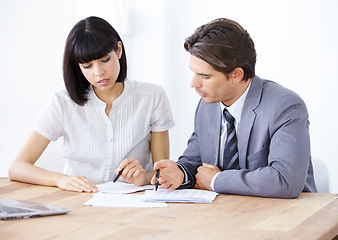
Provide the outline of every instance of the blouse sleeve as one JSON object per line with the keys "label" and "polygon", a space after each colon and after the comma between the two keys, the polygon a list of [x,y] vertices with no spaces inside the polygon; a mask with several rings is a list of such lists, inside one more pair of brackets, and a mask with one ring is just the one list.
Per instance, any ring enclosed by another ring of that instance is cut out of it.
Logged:
{"label": "blouse sleeve", "polygon": [[159,86],[158,93],[158,95],[156,95],[155,103],[151,118],[151,131],[156,132],[166,131],[167,130],[171,128],[175,125],[172,114],[169,101],[163,87]]}
{"label": "blouse sleeve", "polygon": [[56,141],[59,138],[64,135],[63,124],[63,113],[62,102],[60,97],[58,93],[54,93],[47,101],[42,108],[39,113],[35,121],[34,130],[41,134],[43,136],[52,141]]}

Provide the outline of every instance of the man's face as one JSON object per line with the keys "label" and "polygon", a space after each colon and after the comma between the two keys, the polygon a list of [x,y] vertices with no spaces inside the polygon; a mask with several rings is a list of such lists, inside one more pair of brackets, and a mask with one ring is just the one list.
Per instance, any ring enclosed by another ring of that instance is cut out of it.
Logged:
{"label": "man's face", "polygon": [[190,87],[195,88],[196,92],[200,95],[204,102],[209,103],[223,102],[228,107],[238,99],[238,89],[237,84],[233,82],[231,78],[231,73],[229,78],[223,73],[215,70],[211,65],[197,57],[193,55],[190,56],[189,64],[190,68],[193,72],[193,77],[190,84]]}

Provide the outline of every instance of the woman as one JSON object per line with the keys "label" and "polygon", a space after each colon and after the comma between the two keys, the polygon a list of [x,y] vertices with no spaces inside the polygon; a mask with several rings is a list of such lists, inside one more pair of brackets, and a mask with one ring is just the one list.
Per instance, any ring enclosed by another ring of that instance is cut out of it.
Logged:
{"label": "woman", "polygon": [[[122,174],[119,179],[138,185],[148,184],[153,174],[153,163],[169,156],[169,140],[168,131],[174,124],[168,100],[162,87],[152,84],[133,81],[126,79],[127,69],[125,51],[121,38],[112,26],[103,19],[96,17],[89,17],[78,22],[69,33],[65,46],[63,65],[63,72],[66,89],[55,93],[46,104],[40,113],[35,124],[34,130],[24,147],[10,167],[9,172],[10,179],[20,181],[50,186],[56,186],[62,189],[83,192],[96,192],[97,188],[94,183],[111,181],[116,173],[123,169]],[[51,141],[56,141],[61,136],[64,140],[63,157],[65,161],[64,174],[45,170],[34,165]]]}

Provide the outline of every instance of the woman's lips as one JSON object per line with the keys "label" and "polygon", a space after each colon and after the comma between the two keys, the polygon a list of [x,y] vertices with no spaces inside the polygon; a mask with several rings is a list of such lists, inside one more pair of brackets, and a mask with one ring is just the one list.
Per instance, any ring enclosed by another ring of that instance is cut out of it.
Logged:
{"label": "woman's lips", "polygon": [[109,83],[109,79],[101,79],[103,80],[100,80],[96,83],[100,86],[105,86]]}

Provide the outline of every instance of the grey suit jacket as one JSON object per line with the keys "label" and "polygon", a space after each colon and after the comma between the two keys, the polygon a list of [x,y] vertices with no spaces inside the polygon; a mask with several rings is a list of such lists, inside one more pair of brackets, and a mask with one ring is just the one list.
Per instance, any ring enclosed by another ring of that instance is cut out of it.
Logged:
{"label": "grey suit jacket", "polygon": [[[297,94],[269,80],[263,80],[256,76],[252,80],[251,85],[244,103],[239,129],[237,134],[239,155],[240,170],[224,170],[215,179],[214,188],[216,192],[221,193],[268,197],[289,198],[298,197],[302,191],[317,192],[314,180],[310,151],[309,124],[307,110],[305,104]],[[177,162],[185,169],[189,177],[189,183],[185,187],[191,187],[195,185],[195,176],[198,168],[203,163],[208,163],[217,166],[218,162],[221,130],[221,111],[219,103],[208,104],[200,100],[195,113],[194,132],[188,142],[187,148]]]}

